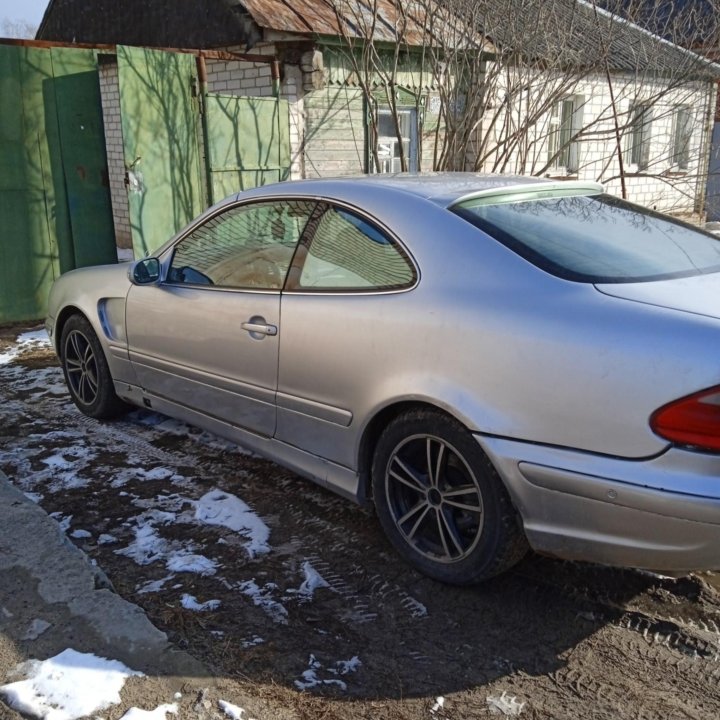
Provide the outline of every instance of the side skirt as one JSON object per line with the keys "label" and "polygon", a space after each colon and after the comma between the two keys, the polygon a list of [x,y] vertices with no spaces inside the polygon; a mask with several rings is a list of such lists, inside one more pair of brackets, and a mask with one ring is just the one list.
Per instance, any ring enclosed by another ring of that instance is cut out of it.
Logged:
{"label": "side skirt", "polygon": [[149,408],[213,433],[277,463],[357,504],[364,504],[359,494],[360,484],[358,474],[347,468],[306,452],[289,444],[270,438],[264,437],[165,399],[145,392],[139,387],[120,382],[115,382],[116,393],[125,401],[142,408]]}

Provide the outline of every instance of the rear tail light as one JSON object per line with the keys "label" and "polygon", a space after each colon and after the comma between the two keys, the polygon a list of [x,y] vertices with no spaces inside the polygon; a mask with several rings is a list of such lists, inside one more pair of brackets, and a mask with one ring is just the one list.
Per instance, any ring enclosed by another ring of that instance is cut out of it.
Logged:
{"label": "rear tail light", "polygon": [[650,418],[650,425],[653,431],[661,437],[678,444],[693,446],[701,449],[720,452],[720,385],[676,400],[656,410]]}

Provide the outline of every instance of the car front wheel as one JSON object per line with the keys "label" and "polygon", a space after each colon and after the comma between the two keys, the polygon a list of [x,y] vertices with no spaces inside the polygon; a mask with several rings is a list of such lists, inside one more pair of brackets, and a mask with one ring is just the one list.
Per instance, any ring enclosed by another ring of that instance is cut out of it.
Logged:
{"label": "car front wheel", "polygon": [[68,319],[63,328],[60,341],[62,367],[66,383],[75,404],[84,414],[99,419],[108,419],[117,416],[128,409],[127,405],[116,396],[113,382],[102,347],[89,321],[83,315],[75,314]]}
{"label": "car front wheel", "polygon": [[423,573],[439,581],[460,585],[477,583],[505,571],[521,559],[528,549],[521,522],[499,477],[484,452],[466,428],[450,417],[432,410],[417,410],[400,415],[388,425],[377,444],[372,467],[373,496],[379,520],[388,537],[400,555]]}

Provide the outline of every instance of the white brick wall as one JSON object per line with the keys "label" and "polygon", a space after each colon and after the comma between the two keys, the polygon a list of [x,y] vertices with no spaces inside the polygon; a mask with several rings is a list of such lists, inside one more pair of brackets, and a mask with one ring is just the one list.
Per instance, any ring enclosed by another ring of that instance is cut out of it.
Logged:
{"label": "white brick wall", "polygon": [[[621,127],[628,124],[630,106],[647,100],[652,106],[652,120],[650,128],[650,162],[646,170],[630,166],[628,149],[630,130],[623,129],[621,145],[625,167],[627,196],[629,200],[662,211],[692,214],[704,190],[704,163],[709,149],[705,146],[707,114],[714,92],[711,85],[697,82],[670,89],[660,80],[634,75],[615,74],[612,79],[616,106]],[[582,126],[588,129],[588,135],[579,141],[579,169],[575,176],[579,179],[602,182],[611,194],[621,195],[620,167],[617,155],[617,142],[609,90],[605,77],[595,76],[579,82],[566,93],[582,97]],[[527,152],[524,158],[516,151],[502,167],[502,171],[531,175],[540,172],[548,160],[548,113],[536,126],[530,135]],[[689,167],[682,173],[678,173],[671,157],[672,151],[675,114],[677,106],[688,106],[692,112],[692,130]],[[534,98],[540,98],[562,80],[548,76],[539,78]],[[484,171],[498,170],[497,157],[490,157],[483,167]],[[495,128],[503,128],[503,122],[496,122]],[[486,126],[482,132],[493,132]],[[550,170],[542,174],[554,176]]]}
{"label": "white brick wall", "polygon": [[117,63],[99,65],[100,89],[104,125],[112,210],[117,246],[121,248],[132,248],[132,242],[127,193],[124,182],[125,170],[120,108],[120,100]]}
{"label": "white brick wall", "polygon": [[[653,105],[649,167],[645,170],[625,166],[626,188],[629,200],[663,211],[692,214],[704,192],[704,163],[708,153],[706,127],[708,110],[715,90],[710,84],[692,83],[669,90],[663,81],[647,76],[616,74],[612,80],[620,121],[627,124],[630,105],[648,99]],[[364,172],[366,132],[361,90],[351,86],[331,86],[313,90],[305,72],[304,76],[306,92],[303,103],[297,105],[298,115],[305,123],[304,156],[306,177],[354,174]],[[621,195],[615,133],[608,87],[605,77],[597,76],[578,82],[568,93],[583,97],[582,126],[590,126],[588,135],[580,140],[578,147],[579,159],[578,179],[603,182],[610,193]],[[486,172],[498,172],[537,175],[548,162],[548,134],[549,112],[530,131],[525,157],[515,150],[508,158],[489,157],[479,170]],[[679,105],[692,109],[692,135],[690,145],[690,164],[686,171],[679,173],[671,158],[676,109]],[[422,139],[422,170],[433,170],[435,131],[438,118],[428,97],[425,112],[425,133]],[[552,92],[553,85],[558,79],[538,75],[535,88],[531,91],[537,100]],[[490,147],[498,141],[504,124],[501,118],[490,127],[495,108],[489,108],[483,132],[496,136]],[[626,165],[629,130],[621,140]],[[469,157],[468,169],[473,169],[475,157]],[[553,177],[552,169],[541,173]],[[504,89],[499,87],[498,96],[504,96]]]}
{"label": "white brick wall", "polygon": [[[273,90],[271,63],[253,63],[236,60],[229,61],[207,59],[206,63],[208,84],[208,89],[211,93],[258,97],[272,96]],[[257,45],[252,50],[251,54],[258,55],[266,55],[272,58],[275,54],[275,47],[273,43]],[[243,49],[238,47],[226,48],[228,52],[244,53]]]}

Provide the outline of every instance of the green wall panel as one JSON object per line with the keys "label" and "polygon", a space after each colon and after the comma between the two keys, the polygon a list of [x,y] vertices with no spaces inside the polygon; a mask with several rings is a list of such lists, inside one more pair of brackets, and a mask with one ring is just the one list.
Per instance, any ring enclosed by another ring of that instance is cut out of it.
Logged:
{"label": "green wall panel", "polygon": [[49,54],[38,49],[0,46],[0,76],[2,80],[2,101],[0,109],[0,226],[3,230],[0,242],[0,322],[38,318],[44,314],[50,285],[59,272],[57,233],[64,230],[62,213],[55,213],[55,194],[49,178],[51,158],[43,98],[44,83],[53,77]]}
{"label": "green wall panel", "polygon": [[290,173],[289,106],[287,101],[274,98],[239,97],[214,94],[208,94],[206,98],[206,112],[205,116],[207,145],[206,157],[211,179],[211,200],[215,202],[237,191],[287,179]]}
{"label": "green wall panel", "polygon": [[97,63],[94,51],[52,47],[51,54],[54,78],[52,84],[59,136],[60,164],[53,167],[53,175],[64,182],[71,234],[71,245],[75,268],[117,262],[117,254],[111,205]]}
{"label": "green wall panel", "polygon": [[[97,69],[93,53],[75,48],[61,51],[0,45],[0,227],[3,231],[0,237],[0,322],[41,318],[46,313],[48,293],[57,275],[80,265],[116,261],[109,197]],[[89,194],[82,192],[82,182],[74,180],[84,166],[97,168],[97,187]],[[81,130],[94,124],[94,141]],[[105,195],[103,199],[93,201],[93,195]],[[100,168],[104,168],[105,182],[103,186]]]}
{"label": "green wall panel", "polygon": [[199,147],[199,122],[198,101],[195,95],[197,86],[196,61],[193,55],[122,46],[118,46],[117,51],[125,164],[128,171],[128,201],[135,258],[155,250],[203,209],[205,205]]}

